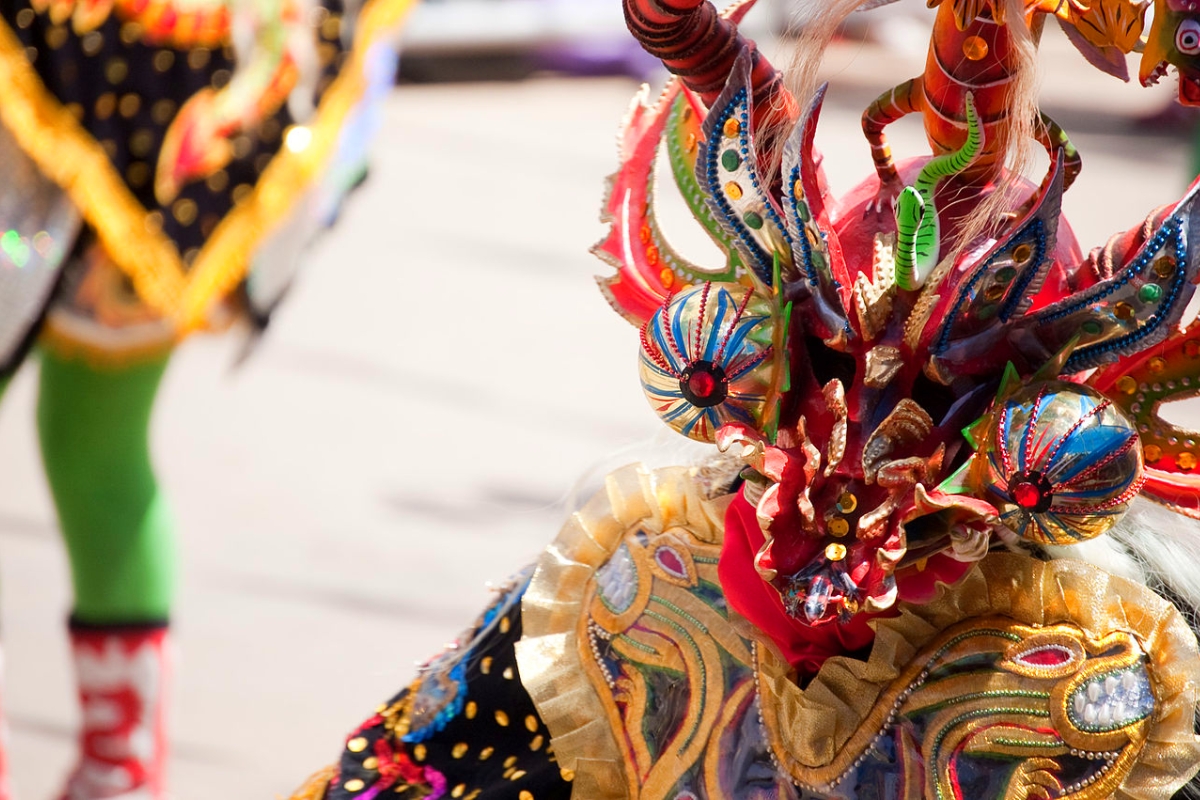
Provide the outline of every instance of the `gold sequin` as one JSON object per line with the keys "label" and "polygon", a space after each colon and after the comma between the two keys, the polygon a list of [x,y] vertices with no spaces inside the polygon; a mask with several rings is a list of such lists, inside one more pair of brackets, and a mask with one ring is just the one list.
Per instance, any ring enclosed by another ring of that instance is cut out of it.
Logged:
{"label": "gold sequin", "polygon": [[477,713],[477,705],[475,701],[470,701],[466,704],[465,711],[465,715],[467,719],[474,719]]}
{"label": "gold sequin", "polygon": [[219,193],[225,190],[228,185],[228,174],[223,170],[219,170],[208,177],[205,182],[208,189],[214,193]]}
{"label": "gold sequin", "polygon": [[843,537],[849,532],[849,523],[844,518],[838,517],[834,517],[827,522],[827,530],[830,535],[837,537]]}
{"label": "gold sequin", "polygon": [[130,185],[136,188],[142,187],[148,182],[150,175],[150,168],[145,162],[135,161],[126,169],[126,178]]}
{"label": "gold sequin", "polygon": [[512,666],[506,667],[502,674],[503,678],[508,680],[512,680],[514,676],[514,672]]}
{"label": "gold sequin", "polygon": [[1153,373],[1160,373],[1164,371],[1167,365],[1165,359],[1156,356],[1150,359],[1147,363],[1148,369]]}
{"label": "gold sequin", "polygon": [[326,67],[331,63],[338,54],[338,48],[334,45],[328,42],[320,42],[317,47],[318,59],[319,63],[322,67]]}
{"label": "gold sequin", "polygon": [[102,49],[104,41],[103,36],[99,31],[91,31],[83,36],[80,42],[80,46],[85,55],[90,56],[94,56]]}
{"label": "gold sequin", "polygon": [[490,655],[481,659],[480,666],[481,673],[485,675],[490,674],[491,666],[493,662],[493,659]]}
{"label": "gold sequin", "polygon": [[847,549],[843,544],[834,542],[828,545],[825,549],[825,555],[828,560],[833,561],[841,561],[846,557]]}
{"label": "gold sequin", "polygon": [[511,627],[510,619],[506,616],[501,619],[499,625],[500,633],[504,634],[508,633]]}
{"label": "gold sequin", "polygon": [[272,142],[280,136],[281,132],[281,126],[279,122],[276,118],[273,117],[263,120],[259,128],[259,139],[266,142]]}
{"label": "gold sequin", "polygon": [[122,96],[118,104],[118,110],[122,117],[129,119],[136,115],[140,109],[141,103],[141,99],[137,94],[130,93]]}
{"label": "gold sequin", "polygon": [[1177,466],[1182,469],[1187,470],[1191,470],[1195,468],[1197,464],[1197,458],[1193,453],[1185,451],[1179,454],[1176,459]]}
{"label": "gold sequin", "polygon": [[482,749],[480,753],[479,758],[480,761],[487,760],[494,752],[494,748],[489,746]]}
{"label": "gold sequin", "polygon": [[562,768],[560,770],[560,775],[564,781],[571,782],[574,780],[575,775],[572,769]]}
{"label": "gold sequin", "polygon": [[99,120],[106,120],[113,114],[116,109],[116,95],[111,92],[107,92],[100,95],[97,99],[94,106],[94,111],[95,117]]}
{"label": "gold sequin", "polygon": [[200,47],[189,50],[187,57],[187,62],[189,67],[194,70],[199,70],[203,68],[208,64],[210,57],[210,51],[206,48]]}
{"label": "gold sequin", "polygon": [[148,156],[153,146],[154,137],[150,130],[146,129],[137,129],[131,136],[129,140],[129,147],[130,151],[134,156],[143,158]]}
{"label": "gold sequin", "polygon": [[509,726],[509,719],[506,713],[502,710],[497,710],[495,713],[495,720],[500,726],[505,727]]}
{"label": "gold sequin", "polygon": [[159,125],[165,125],[171,120],[174,115],[176,110],[176,106],[174,101],[170,99],[160,99],[153,104],[151,108],[151,117],[154,122]]}
{"label": "gold sequin", "polygon": [[723,125],[723,132],[726,137],[730,138],[734,138],[740,133],[741,127],[740,123],[736,118],[728,118]]}
{"label": "gold sequin", "polygon": [[1153,266],[1155,274],[1160,278],[1169,278],[1174,274],[1175,268],[1175,261],[1172,257],[1163,255],[1155,261]]}
{"label": "gold sequin", "polygon": [[516,764],[517,760],[517,756],[509,756],[503,763],[504,768],[511,768]]}
{"label": "gold sequin", "polygon": [[1115,304],[1113,311],[1115,317],[1122,320],[1130,320],[1136,315],[1132,305],[1122,301]]}
{"label": "gold sequin", "polygon": [[349,780],[344,783],[343,788],[349,792],[356,792],[360,791],[365,787],[365,783],[361,779],[355,778]]}
{"label": "gold sequin", "polygon": [[736,201],[743,197],[743,190],[739,184],[731,181],[725,185],[724,190],[727,196],[731,199]]}
{"label": "gold sequin", "polygon": [[453,758],[460,759],[469,751],[469,745],[464,742],[460,742],[455,744],[451,752]]}
{"label": "gold sequin", "polygon": [[231,143],[234,157],[239,159],[247,157],[253,148],[253,143],[248,136],[242,134],[233,138]]}
{"label": "gold sequin", "polygon": [[108,82],[113,85],[117,85],[123,82],[128,75],[128,66],[125,60],[118,57],[114,57],[109,60],[105,67],[105,76]]}
{"label": "gold sequin", "polygon": [[356,753],[364,751],[368,745],[368,740],[364,737],[357,737],[347,742],[347,749],[352,752]]}
{"label": "gold sequin", "polygon": [[52,49],[58,49],[65,43],[68,34],[65,28],[59,25],[54,25],[47,30],[45,34],[46,44]]}
{"label": "gold sequin", "polygon": [[509,779],[512,781],[517,781],[526,776],[526,772],[523,770],[515,770],[511,775]]}
{"label": "gold sequin", "polygon": [[427,750],[424,744],[416,744],[413,748],[413,756],[416,761],[424,761],[427,754]]}
{"label": "gold sequin", "polygon": [[1132,377],[1127,375],[1118,379],[1116,383],[1116,388],[1120,391],[1128,395],[1134,394],[1137,390],[1137,381]]}
{"label": "gold sequin", "polygon": [[451,796],[454,798],[461,798],[465,792],[466,788],[465,784],[461,783],[454,787],[454,788],[451,792]]}
{"label": "gold sequin", "polygon": [[35,17],[35,13],[31,8],[26,8],[19,11],[16,16],[17,25],[21,28],[28,28],[32,23]]}
{"label": "gold sequin", "polygon": [[533,732],[537,732],[539,725],[539,720],[533,715],[528,715],[525,719],[525,725],[528,731]]}
{"label": "gold sequin", "polygon": [[541,748],[544,743],[544,739],[543,735],[539,734],[531,740],[530,745],[530,750],[535,752],[541,749]]}
{"label": "gold sequin", "polygon": [[322,37],[329,40],[337,40],[340,36],[340,27],[341,21],[338,16],[332,15],[326,18],[320,25],[320,32]]}
{"label": "gold sequin", "polygon": [[118,34],[123,43],[130,45],[140,42],[143,35],[143,28],[141,24],[135,21],[129,21],[122,24]]}
{"label": "gold sequin", "polygon": [[1162,452],[1160,447],[1156,445],[1151,444],[1145,446],[1143,449],[1143,454],[1145,462],[1158,462],[1162,457]]}
{"label": "gold sequin", "polygon": [[518,800],[534,800],[534,797],[532,793],[526,790],[523,790],[519,793]]}
{"label": "gold sequin", "polygon": [[166,72],[173,66],[175,57],[173,52],[169,50],[160,50],[154,55],[153,62],[153,66],[156,71],[161,72]]}
{"label": "gold sequin", "polygon": [[852,492],[844,492],[839,496],[836,504],[838,509],[841,513],[848,514],[854,512],[857,507],[857,498]]}

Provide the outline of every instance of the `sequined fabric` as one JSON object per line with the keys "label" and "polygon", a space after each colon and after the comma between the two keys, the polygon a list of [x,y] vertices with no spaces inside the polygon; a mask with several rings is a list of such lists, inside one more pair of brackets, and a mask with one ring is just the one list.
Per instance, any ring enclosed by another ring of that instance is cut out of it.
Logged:
{"label": "sequined fabric", "polygon": [[471,631],[422,669],[417,679],[349,736],[335,775],[329,780],[326,800],[367,800],[382,795],[407,800],[447,797],[489,800],[568,800],[572,787],[562,774],[547,731],[523,686],[513,647],[522,635],[520,602],[528,575],[503,592]]}
{"label": "sequined fabric", "polygon": [[36,167],[21,151],[9,133],[0,126],[0,279],[0,377],[10,374],[19,365],[27,347],[35,334],[47,303],[60,277],[65,258],[79,227],[79,216],[62,191],[38,171]]}

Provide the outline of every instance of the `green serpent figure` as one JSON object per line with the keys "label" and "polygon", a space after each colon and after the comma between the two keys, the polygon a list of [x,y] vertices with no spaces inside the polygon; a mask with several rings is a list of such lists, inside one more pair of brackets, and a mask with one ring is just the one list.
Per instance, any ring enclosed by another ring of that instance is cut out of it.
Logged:
{"label": "green serpent figure", "polygon": [[968,137],[963,146],[954,153],[932,158],[921,170],[913,186],[906,186],[897,197],[895,208],[897,239],[895,258],[897,286],[905,291],[919,288],[937,264],[940,253],[940,225],[934,195],[939,184],[945,179],[966,169],[983,148],[984,136],[972,94],[967,92],[965,103]]}

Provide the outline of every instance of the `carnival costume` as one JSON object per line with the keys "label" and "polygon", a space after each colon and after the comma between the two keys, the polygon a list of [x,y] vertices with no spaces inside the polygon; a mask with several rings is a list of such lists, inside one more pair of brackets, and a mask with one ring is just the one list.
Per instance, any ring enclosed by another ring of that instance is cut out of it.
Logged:
{"label": "carnival costume", "polygon": [[[735,29],[745,4],[720,17],[705,0],[624,0],[631,31],[677,75],[653,105],[638,97],[620,137],[621,162],[603,211],[611,232],[595,249],[617,272],[599,282],[614,307],[641,330],[640,378],[652,406],[669,426],[728,455],[697,468],[619,470],[565,526],[529,574],[516,577],[477,624],[351,735],[339,763],[309,781],[298,798],[377,798],[862,798],[1168,798],[1200,769],[1194,719],[1200,694],[1200,653],[1186,617],[1197,606],[1195,528],[1187,519],[1143,529],[1129,525],[1149,501],[1200,519],[1199,436],[1159,417],[1162,402],[1195,395],[1200,384],[1200,323],[1185,314],[1200,275],[1197,187],[1084,258],[1059,207],[1081,161],[1060,127],[1020,102],[1039,27],[1052,14],[1092,63],[1118,73],[1142,34],[1142,4],[941,0],[925,74],[883,94],[862,117],[877,173],[840,199],[830,195],[812,142],[825,90],[789,92],[781,76]],[[1183,102],[1197,101],[1200,19],[1193,8],[1161,0],[1144,41],[1143,84],[1177,66]],[[701,268],[672,249],[654,217],[653,182],[658,158],[728,261]],[[922,113],[934,156],[894,163],[884,127],[907,113]],[[1018,134],[1047,148],[1051,167],[1037,186],[1004,169]],[[857,4],[830,2],[830,19]]]}
{"label": "carnival costume", "polygon": [[[395,31],[412,0],[369,0],[361,4],[291,0],[4,0],[0,5],[0,384],[0,394],[35,340],[42,350],[38,421],[43,459],[70,558],[74,589],[71,634],[83,720],[80,761],[64,792],[69,799],[163,797],[165,687],[168,675],[166,630],[174,591],[172,521],[153,472],[147,438],[154,397],[173,345],[191,331],[226,327],[240,315],[261,328],[288,285],[302,247],[336,214],[342,195],[363,176],[366,139],[377,123],[378,101],[395,80]],[[0,756],[0,798],[5,794]]]}

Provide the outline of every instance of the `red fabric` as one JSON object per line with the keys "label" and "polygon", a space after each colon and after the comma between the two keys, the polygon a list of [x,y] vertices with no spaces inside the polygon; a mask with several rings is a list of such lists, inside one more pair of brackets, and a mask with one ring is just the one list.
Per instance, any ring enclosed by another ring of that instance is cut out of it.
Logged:
{"label": "red fabric", "polygon": [[[859,613],[848,623],[833,622],[813,627],[787,614],[778,591],[760,577],[754,567],[754,558],[765,542],[753,505],[739,492],[726,512],[724,542],[718,569],[720,581],[729,605],[769,637],[801,676],[814,676],[826,659],[862,649],[873,641],[874,631],[868,624],[875,619],[896,616],[894,609],[875,614]],[[957,583],[972,567],[973,563],[957,561],[942,552],[928,558],[920,568],[910,567],[896,572],[898,599],[912,603],[926,603],[936,596],[941,585]]]}
{"label": "red fabric", "polygon": [[[88,627],[72,624],[71,637],[83,723],[80,733],[81,765],[71,777],[67,796],[105,797],[140,791],[149,799],[165,797],[164,778],[166,755],[165,714],[165,687],[169,673],[166,626]],[[104,775],[104,785],[99,785],[97,775]]]}
{"label": "red fabric", "polygon": [[858,614],[847,624],[832,623],[813,627],[787,614],[778,591],[760,577],[753,565],[754,556],[766,541],[756,518],[754,506],[740,492],[730,505],[726,513],[724,542],[718,569],[721,584],[730,606],[766,634],[780,649],[785,657],[802,676],[814,675],[827,658],[861,649],[873,642],[874,634],[868,623],[878,615]]}

